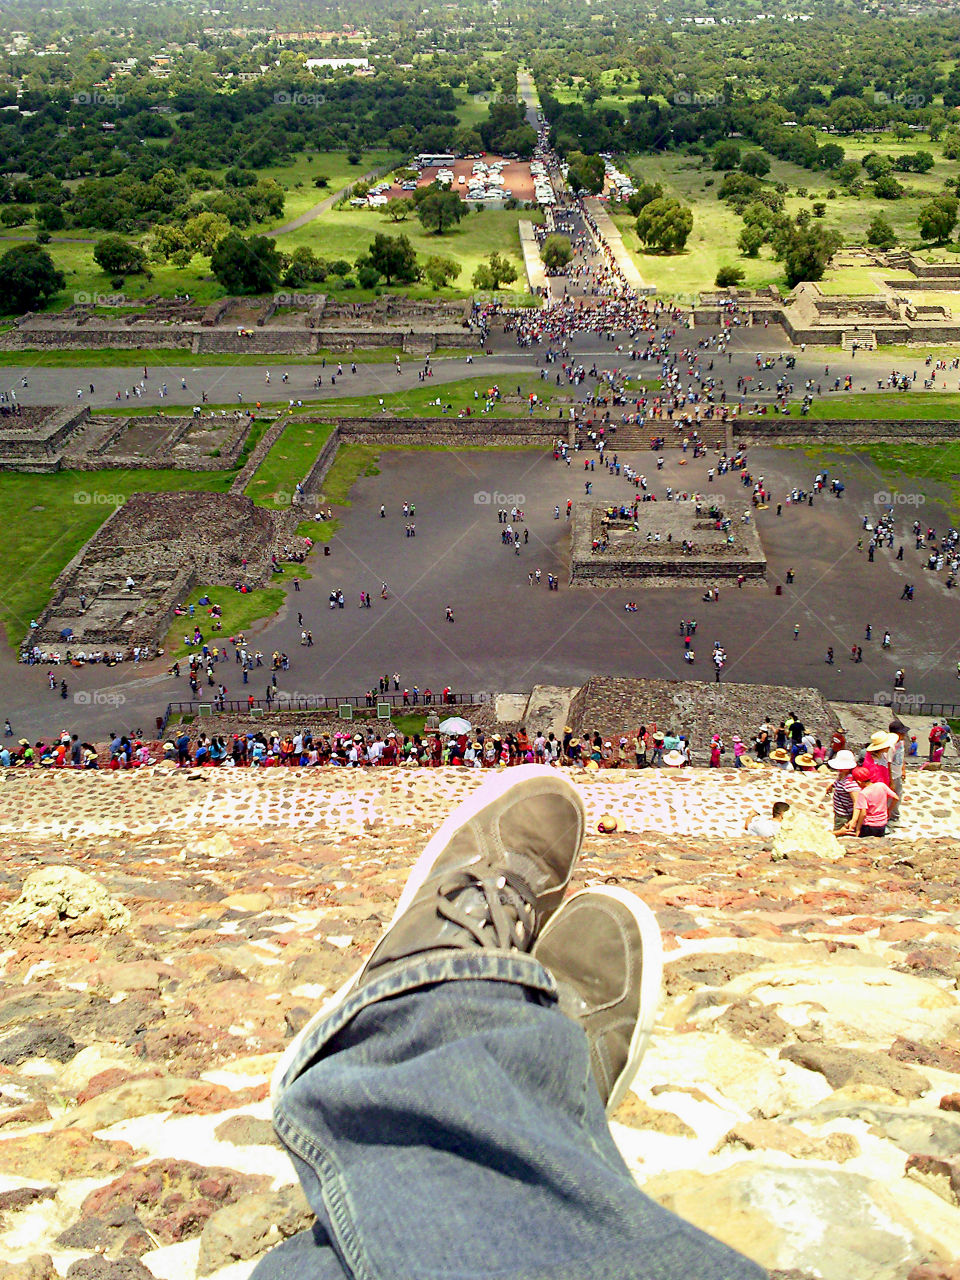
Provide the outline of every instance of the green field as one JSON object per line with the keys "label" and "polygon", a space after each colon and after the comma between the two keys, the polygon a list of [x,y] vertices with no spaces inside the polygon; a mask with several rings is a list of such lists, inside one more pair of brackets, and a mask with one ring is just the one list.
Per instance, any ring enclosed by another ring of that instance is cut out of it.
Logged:
{"label": "green field", "polygon": [[496,384],[505,400],[497,401],[488,417],[528,417],[528,408],[516,398],[519,386],[521,398],[533,393],[545,398],[545,403],[537,407],[533,416],[539,418],[556,418],[558,409],[568,406],[572,398],[566,390],[560,391],[535,375],[511,373],[497,377],[477,376],[440,385],[427,384],[408,390],[382,396],[372,395],[330,400],[304,407],[301,412],[312,417],[351,417],[376,415],[384,410],[395,416],[456,416],[461,409],[471,408],[474,416],[479,415],[484,403],[484,394]]}
{"label": "green field", "polygon": [[835,392],[826,397],[815,400],[807,417],[812,420],[871,420],[931,420],[960,418],[960,394],[951,392],[904,392],[884,392],[850,393]]}
{"label": "green field", "polygon": [[290,506],[296,484],[304,479],[333,429],[332,425],[302,423],[293,418],[268,453],[245,489],[245,493],[260,505],[276,509]]}
{"label": "green field", "polygon": [[[184,658],[197,650],[192,644],[184,644],[184,636],[198,624],[207,644],[221,646],[226,638],[248,630],[254,623],[277,613],[283,604],[288,588],[283,586],[267,587],[243,594],[229,587],[198,586],[182,603],[186,606],[192,603],[197,606],[194,618],[186,616],[176,618],[166,638],[164,645],[166,659]],[[223,679],[228,688],[228,696],[234,698],[243,697],[240,671],[232,664],[223,670]],[[205,595],[221,607],[222,629],[218,632],[211,629],[212,620],[208,607],[196,603]],[[201,699],[205,697],[204,690],[212,695],[217,691],[203,683]],[[303,579],[310,576],[302,572],[298,575]]]}
{"label": "green field", "polygon": [[[352,263],[367,250],[377,233],[407,235],[420,259],[436,254],[453,259],[461,266],[460,274],[450,287],[436,292],[427,284],[399,287],[396,291],[415,297],[461,296],[472,291],[471,278],[477,266],[493,251],[498,251],[510,258],[518,272],[518,279],[506,289],[521,295],[527,292],[517,226],[519,219],[542,220],[539,211],[494,209],[477,212],[471,208],[458,226],[439,236],[425,232],[415,216],[398,223],[389,222],[379,210],[348,207],[328,210],[307,225],[277,239],[278,247],[288,252],[301,245],[308,245],[319,256],[327,260],[343,259]],[[362,301],[375,295],[355,288],[337,295],[347,300]]]}
{"label": "green field", "polygon": [[[257,170],[258,177],[275,179],[287,192],[283,215],[264,224],[268,229],[282,226],[306,212],[322,201],[362,178],[365,173],[384,166],[396,166],[403,158],[400,153],[383,150],[361,152],[360,162],[355,165],[349,163],[346,151],[305,153],[289,164],[270,166]],[[313,182],[320,175],[328,178],[328,185],[319,189]]]}
{"label": "green field", "polygon": [[[661,182],[666,194],[676,196],[693,207],[694,226],[684,252],[675,256],[644,253],[635,234],[634,217],[618,215],[616,220],[644,278],[666,295],[690,301],[699,290],[712,288],[718,267],[732,264],[744,269],[747,288],[782,282],[782,270],[765,245],[757,259],[742,257],[736,245],[743,220],[715,195],[724,174],[713,171],[709,158],[669,153],[628,156],[620,163],[642,182]],[[829,172],[809,170],[768,156],[772,166],[765,182],[786,184],[785,210],[790,216],[820,200],[828,205],[823,224],[840,231],[846,244],[864,244],[869,221],[879,212],[890,222],[904,247],[924,248],[924,255],[933,259],[955,259],[960,247],[956,244],[928,250],[921,243],[916,220],[921,205],[943,191],[945,180],[960,177],[960,163],[943,159],[943,146],[921,133],[900,142],[891,135],[837,137],[847,160],[860,161],[869,151],[892,157],[922,149],[933,153],[936,163],[926,174],[894,173],[908,193],[895,201],[874,197],[871,182],[864,171],[865,190],[859,195],[845,195]],[[827,293],[879,293],[878,278],[896,278],[896,274],[857,267],[828,271],[822,286]],[[745,141],[742,149],[753,149]]]}
{"label": "green field", "polygon": [[[397,355],[406,358],[401,348],[385,347],[373,349],[359,349],[347,352],[322,349],[314,356],[214,353],[196,355],[187,350],[168,348],[119,349],[101,348],[86,350],[44,350],[22,349],[11,351],[0,351],[0,367],[63,368],[86,367],[134,367],[153,366],[170,368],[232,366],[259,366],[282,370],[285,366],[314,365],[322,361],[365,364],[371,363],[392,362]],[[464,355],[460,348],[438,348],[432,355],[432,359]]]}

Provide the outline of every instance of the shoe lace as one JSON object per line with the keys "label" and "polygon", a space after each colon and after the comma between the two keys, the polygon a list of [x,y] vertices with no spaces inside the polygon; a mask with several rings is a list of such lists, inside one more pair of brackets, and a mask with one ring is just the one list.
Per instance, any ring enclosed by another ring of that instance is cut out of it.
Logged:
{"label": "shoe lace", "polygon": [[538,933],[538,919],[535,904],[536,896],[528,884],[514,873],[502,870],[479,873],[466,869],[439,884],[437,890],[437,911],[440,916],[465,930],[480,948],[502,950],[518,949],[528,950]]}

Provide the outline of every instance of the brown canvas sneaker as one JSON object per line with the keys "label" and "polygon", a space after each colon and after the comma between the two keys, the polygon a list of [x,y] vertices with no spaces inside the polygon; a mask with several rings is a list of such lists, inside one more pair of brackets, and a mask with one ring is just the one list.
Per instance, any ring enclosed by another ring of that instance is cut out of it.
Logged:
{"label": "brown canvas sneaker", "polygon": [[560,992],[559,1009],[581,1024],[589,1042],[593,1075],[609,1115],[619,1104],[635,1076],[655,1022],[662,974],[662,947],[659,927],[652,912],[636,895],[612,886],[599,886],[573,895],[564,903],[538,937],[531,954],[556,978]]}

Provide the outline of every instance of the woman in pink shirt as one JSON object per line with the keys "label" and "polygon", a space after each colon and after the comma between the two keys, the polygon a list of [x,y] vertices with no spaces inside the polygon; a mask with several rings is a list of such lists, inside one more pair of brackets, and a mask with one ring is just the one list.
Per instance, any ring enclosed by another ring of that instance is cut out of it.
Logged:
{"label": "woman in pink shirt", "polygon": [[885,783],[877,779],[872,779],[869,770],[861,766],[852,771],[851,779],[860,789],[853,792],[854,813],[847,825],[837,831],[836,835],[875,836],[885,836],[889,804],[897,799],[896,792]]}

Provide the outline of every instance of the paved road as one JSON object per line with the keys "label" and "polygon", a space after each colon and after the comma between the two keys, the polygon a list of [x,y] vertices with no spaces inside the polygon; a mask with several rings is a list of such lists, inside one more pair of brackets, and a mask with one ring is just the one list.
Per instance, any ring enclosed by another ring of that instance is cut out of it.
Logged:
{"label": "paved road", "polygon": [[[205,390],[211,403],[237,403],[238,393],[245,403],[286,403],[288,399],[324,400],[393,393],[421,386],[417,376],[423,361],[412,357],[403,359],[399,378],[392,361],[359,364],[354,375],[346,362],[343,377],[336,377],[336,362],[285,365],[281,355],[271,369],[269,386],[263,366],[176,366],[150,365],[142,399],[124,394],[142,379],[141,367],[89,367],[80,360],[75,368],[39,368],[28,363],[0,368],[0,390],[12,390],[23,404],[59,404],[78,402],[97,408],[125,406],[136,412],[157,405],[195,405]],[[925,370],[920,352],[909,364],[874,351],[826,357],[809,349],[804,355],[794,351],[797,363],[792,375],[798,401],[806,378],[812,378],[825,388],[836,377],[852,373],[856,390],[876,390],[876,378],[886,376],[894,366],[917,372],[920,386]],[[750,391],[749,401],[770,399],[777,376],[788,372],[783,365],[759,374],[754,361],[758,352],[773,356],[792,348],[780,327],[735,329],[730,344],[730,361],[716,360],[714,375],[725,379],[729,400],[736,399],[736,377],[745,375],[764,382],[764,391]],[[536,348],[518,349],[512,335],[492,335],[492,357],[478,352],[469,366],[465,356],[430,360],[436,386],[474,376],[503,377],[523,370],[537,372],[542,366],[542,352]],[[629,365],[623,354],[629,347],[628,334],[612,333],[605,338],[595,334],[579,335],[568,344],[572,354],[607,369]],[[639,361],[630,367],[636,378],[651,378],[659,372],[654,365]],[[939,376],[937,390],[957,391],[960,383],[955,372]],[[903,395],[903,417],[910,417],[908,392]],[[313,386],[318,373],[324,380],[319,392]],[[694,346],[702,331],[691,332],[690,341]],[[20,385],[23,375],[29,380],[26,389]],[[282,372],[288,373],[288,383],[281,383]],[[159,395],[165,382],[168,395]]]}

